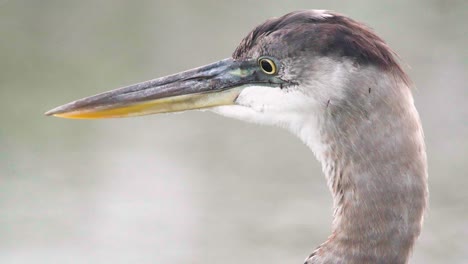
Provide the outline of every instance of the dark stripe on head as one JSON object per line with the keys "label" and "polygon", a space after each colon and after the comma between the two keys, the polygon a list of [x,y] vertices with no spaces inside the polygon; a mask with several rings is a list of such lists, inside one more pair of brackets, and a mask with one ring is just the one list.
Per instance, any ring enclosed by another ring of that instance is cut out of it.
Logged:
{"label": "dark stripe on head", "polygon": [[[290,13],[278,18],[274,18],[270,19],[258,26],[243,39],[233,54],[233,59],[240,59],[248,56],[253,49],[263,49],[259,46],[273,44],[276,49],[303,50],[314,52],[319,55],[326,56],[346,57],[353,60],[360,65],[374,65],[386,70],[390,71],[407,83],[409,82],[409,78],[402,69],[398,61],[396,53],[378,36],[369,28],[363,24],[337,13],[325,11],[305,10]],[[277,44],[272,43],[274,38],[266,38],[273,33],[275,37],[280,38],[281,44]]]}

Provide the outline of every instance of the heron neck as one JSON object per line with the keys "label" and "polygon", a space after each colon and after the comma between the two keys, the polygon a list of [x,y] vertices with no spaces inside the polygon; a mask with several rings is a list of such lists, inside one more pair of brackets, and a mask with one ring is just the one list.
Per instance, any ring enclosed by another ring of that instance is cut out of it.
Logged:
{"label": "heron neck", "polygon": [[[331,236],[312,255],[307,263],[407,263],[411,249],[420,232],[427,195],[427,175],[425,149],[418,115],[414,107],[409,87],[401,86],[378,91],[375,98],[364,100],[373,100],[370,104],[363,102],[355,107],[341,102],[331,103],[324,111],[324,118],[318,121],[321,133],[320,144],[315,144],[314,151],[321,163],[334,199],[334,219]],[[321,146],[318,150],[317,145]]]}

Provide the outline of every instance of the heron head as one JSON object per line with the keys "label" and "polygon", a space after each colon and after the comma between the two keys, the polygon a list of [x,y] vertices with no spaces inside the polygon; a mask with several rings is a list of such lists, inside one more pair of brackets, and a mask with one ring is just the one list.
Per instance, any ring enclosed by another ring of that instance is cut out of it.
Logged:
{"label": "heron head", "polygon": [[278,18],[273,18],[258,26],[245,37],[230,58],[212,64],[176,74],[132,85],[75,101],[48,111],[47,115],[69,118],[102,118],[123,117],[198,109],[209,109],[222,114],[250,121],[272,124],[284,124],[288,126],[295,120],[321,111],[331,103],[338,105],[352,95],[356,85],[350,86],[351,82],[358,83],[367,76],[357,74],[365,69],[374,68],[391,72],[404,79],[404,74],[395,60],[393,53],[382,40],[363,25],[344,16],[326,11],[307,10],[293,12]]}

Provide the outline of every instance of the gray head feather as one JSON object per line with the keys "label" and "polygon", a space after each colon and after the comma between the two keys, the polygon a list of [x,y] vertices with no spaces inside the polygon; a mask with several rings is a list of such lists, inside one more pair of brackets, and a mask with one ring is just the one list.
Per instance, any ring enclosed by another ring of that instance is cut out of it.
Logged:
{"label": "gray head feather", "polygon": [[241,42],[233,54],[233,58],[239,59],[251,56],[256,52],[279,58],[297,56],[302,52],[313,53],[318,55],[339,58],[347,58],[360,65],[374,65],[392,72],[399,78],[408,83],[409,79],[398,63],[397,57],[387,44],[368,27],[345,16],[334,12],[310,10],[294,11],[278,18],[271,18],[251,31]]}
{"label": "gray head feather", "polygon": [[[420,232],[427,199],[427,164],[422,129],[409,87],[409,79],[398,63],[397,56],[384,41],[364,25],[337,13],[322,11],[307,10],[293,12],[278,18],[273,18],[258,26],[245,37],[233,54],[233,58],[239,60],[261,56],[271,56],[282,62],[284,69],[279,75],[283,78],[289,78],[296,83],[296,87],[285,87],[271,108],[266,93],[255,93],[257,88],[239,96],[237,103],[255,111],[248,112],[267,119],[278,118],[278,109],[294,111],[280,104],[304,102],[300,110],[283,115],[285,119],[275,121],[281,125],[290,129],[312,148],[321,162],[334,198],[335,216],[332,235],[305,261],[310,264],[321,263],[380,263],[384,264],[407,263],[412,248]],[[286,101],[288,91],[300,93],[293,101]],[[309,108],[309,102],[316,105]],[[267,116],[270,107],[272,112]]]}

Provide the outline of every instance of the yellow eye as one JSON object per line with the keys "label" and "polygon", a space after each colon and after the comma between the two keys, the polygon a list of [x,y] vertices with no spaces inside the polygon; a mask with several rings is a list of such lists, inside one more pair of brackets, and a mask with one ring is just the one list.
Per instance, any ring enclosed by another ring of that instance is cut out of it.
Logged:
{"label": "yellow eye", "polygon": [[258,61],[259,65],[263,72],[267,74],[272,75],[277,73],[277,67],[274,61],[268,58],[260,58]]}

